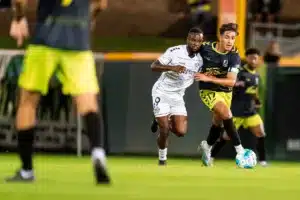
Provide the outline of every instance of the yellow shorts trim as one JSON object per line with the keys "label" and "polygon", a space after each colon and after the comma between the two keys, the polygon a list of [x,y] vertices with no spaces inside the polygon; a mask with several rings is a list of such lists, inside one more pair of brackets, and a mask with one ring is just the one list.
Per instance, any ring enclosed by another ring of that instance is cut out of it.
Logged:
{"label": "yellow shorts trim", "polygon": [[259,114],[255,114],[255,115],[248,117],[233,117],[233,120],[237,130],[238,129],[241,127],[241,126],[246,129],[249,128],[259,126],[263,124],[263,122]]}
{"label": "yellow shorts trim", "polygon": [[77,95],[85,93],[98,93],[99,89],[94,58],[91,51],[76,51],[56,49],[40,45],[30,45],[27,49],[25,55],[23,69],[18,82],[20,87],[32,91],[37,91],[44,95],[48,93],[48,85],[49,81],[54,74],[57,75],[63,86],[63,93],[66,94]]}
{"label": "yellow shorts trim", "polygon": [[216,104],[217,103],[221,101],[225,103],[228,107],[229,108],[231,107],[232,93],[233,92],[219,92],[208,90],[200,90],[199,93],[201,99],[204,104],[211,110],[213,109]]}

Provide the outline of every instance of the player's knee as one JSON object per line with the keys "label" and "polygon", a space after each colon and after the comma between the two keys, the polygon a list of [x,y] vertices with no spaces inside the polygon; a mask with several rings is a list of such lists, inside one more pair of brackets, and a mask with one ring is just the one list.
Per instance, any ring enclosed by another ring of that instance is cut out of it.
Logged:
{"label": "player's knee", "polygon": [[163,121],[158,121],[159,131],[159,133],[164,135],[168,135],[170,130],[169,125],[170,124],[166,121],[167,122]]}
{"label": "player's knee", "polygon": [[159,132],[160,136],[165,136],[166,138],[169,134],[169,128],[167,127],[159,127]]}
{"label": "player's knee", "polygon": [[225,109],[223,113],[221,113],[221,116],[222,120],[227,120],[232,118],[233,117],[231,112],[228,108],[226,111]]}
{"label": "player's knee", "polygon": [[256,133],[256,137],[261,138],[262,138],[266,137],[266,133],[263,131],[258,132]]}
{"label": "player's knee", "polygon": [[97,95],[95,94],[82,94],[75,97],[74,98],[76,104],[77,110],[78,113],[83,116],[89,113],[94,112],[98,112],[99,110]]}
{"label": "player's knee", "polygon": [[19,102],[19,107],[25,106],[27,107],[31,107],[35,109],[37,108],[40,98],[40,94],[36,92],[26,91],[28,90],[22,89],[21,88]]}
{"label": "player's knee", "polygon": [[226,120],[232,118],[232,114],[230,110],[227,105],[222,102],[218,102],[213,109],[214,115],[217,116],[223,120]]}
{"label": "player's knee", "polygon": [[212,124],[216,126],[221,127],[222,125],[223,120],[222,119],[219,115],[213,114]]}
{"label": "player's knee", "polygon": [[35,125],[36,117],[36,109],[38,105],[40,97],[40,94],[35,92],[30,92],[23,89],[21,89],[20,95],[19,104],[16,117],[16,129],[21,130],[31,128]]}
{"label": "player's knee", "polygon": [[261,138],[266,137],[266,133],[265,133],[263,125],[262,124],[254,127],[250,127],[250,130],[253,134],[254,135],[258,138]]}
{"label": "player's knee", "polygon": [[185,136],[187,132],[186,128],[177,128],[174,130],[174,134],[178,137],[184,137]]}

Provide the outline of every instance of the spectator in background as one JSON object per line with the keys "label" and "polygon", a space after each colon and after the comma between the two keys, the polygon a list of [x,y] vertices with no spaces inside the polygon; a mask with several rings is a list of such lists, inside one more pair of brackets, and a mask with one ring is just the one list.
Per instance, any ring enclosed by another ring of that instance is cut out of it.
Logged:
{"label": "spectator in background", "polygon": [[274,41],[271,41],[268,46],[264,55],[264,60],[267,64],[271,63],[272,64],[278,64],[280,60],[281,56],[280,48],[278,42]]}
{"label": "spectator in background", "polygon": [[205,34],[208,34],[213,33],[212,30],[213,29],[212,24],[211,4],[211,0],[187,0],[188,8],[188,12],[190,16],[191,22],[192,27],[198,26],[203,30]]}
{"label": "spectator in background", "polygon": [[17,95],[18,87],[17,82],[18,84],[18,79],[22,69],[22,65],[24,56],[22,55],[14,55],[16,56],[12,57],[6,69],[5,75],[3,80],[2,81],[2,87],[1,102],[3,107],[2,114],[5,116],[10,116],[14,117],[16,113],[17,109]]}
{"label": "spectator in background", "polygon": [[252,9],[253,18],[255,22],[265,23],[268,25],[267,28],[266,34],[268,37],[272,37],[273,35],[272,30],[270,25],[279,21],[279,16],[282,6],[282,0],[251,0],[250,5],[251,11]]}

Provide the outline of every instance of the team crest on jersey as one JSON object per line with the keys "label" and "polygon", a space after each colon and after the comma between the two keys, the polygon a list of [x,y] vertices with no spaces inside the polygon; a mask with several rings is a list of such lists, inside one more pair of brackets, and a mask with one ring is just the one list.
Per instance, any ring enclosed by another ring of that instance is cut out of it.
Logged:
{"label": "team crest on jersey", "polygon": [[257,77],[256,76],[255,81],[256,85],[260,84],[259,83],[259,78]]}
{"label": "team crest on jersey", "polygon": [[223,67],[226,67],[224,68],[228,67],[228,60],[223,60]]}

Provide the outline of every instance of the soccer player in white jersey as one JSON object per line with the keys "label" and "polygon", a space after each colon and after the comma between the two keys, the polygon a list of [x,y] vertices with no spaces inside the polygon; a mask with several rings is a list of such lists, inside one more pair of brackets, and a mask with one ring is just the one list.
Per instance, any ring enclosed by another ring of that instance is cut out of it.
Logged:
{"label": "soccer player in white jersey", "polygon": [[159,165],[166,165],[167,155],[168,137],[170,131],[179,137],[183,137],[187,131],[187,113],[183,97],[186,89],[194,83],[194,74],[199,71],[203,63],[201,55],[198,52],[203,40],[203,33],[201,29],[197,28],[192,28],[189,32],[187,38],[187,44],[171,47],[151,65],[152,71],[159,72],[163,72],[152,88],[153,110],[155,118],[151,127],[152,132],[156,132],[159,127],[159,132],[157,141],[159,158]]}

